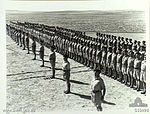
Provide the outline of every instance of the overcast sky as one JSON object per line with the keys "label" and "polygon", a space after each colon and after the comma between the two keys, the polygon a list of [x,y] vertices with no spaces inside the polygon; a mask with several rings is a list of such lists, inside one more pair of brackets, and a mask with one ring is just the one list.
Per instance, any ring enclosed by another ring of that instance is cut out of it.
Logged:
{"label": "overcast sky", "polygon": [[7,2],[5,2],[5,9],[8,10],[14,10],[31,11],[52,11],[69,10],[141,10],[141,11],[145,10],[146,6],[146,1],[148,0],[106,0],[84,1],[50,1],[16,1],[9,1],[7,0]]}

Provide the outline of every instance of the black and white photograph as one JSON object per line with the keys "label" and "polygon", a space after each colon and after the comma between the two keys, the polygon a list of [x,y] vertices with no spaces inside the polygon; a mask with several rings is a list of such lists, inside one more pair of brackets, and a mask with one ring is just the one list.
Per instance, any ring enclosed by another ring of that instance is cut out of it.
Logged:
{"label": "black and white photograph", "polygon": [[146,0],[136,0],[125,0],[100,0],[96,1],[17,1],[10,1],[6,9],[5,14],[6,44],[6,109],[3,109],[3,112],[7,112],[11,114],[11,112],[25,113],[44,112],[66,111],[71,112],[76,111],[95,112],[126,111],[134,113],[137,112],[149,112],[149,107],[147,99],[147,79],[146,75],[147,57],[147,47],[148,43],[147,39],[147,21]]}

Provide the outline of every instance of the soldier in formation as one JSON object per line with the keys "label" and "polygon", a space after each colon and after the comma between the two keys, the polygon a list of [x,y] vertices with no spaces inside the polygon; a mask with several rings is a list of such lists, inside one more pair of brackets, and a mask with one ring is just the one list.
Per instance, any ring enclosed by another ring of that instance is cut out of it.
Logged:
{"label": "soldier in formation", "polygon": [[41,67],[44,67],[44,43],[45,42],[41,41],[40,53],[39,53],[41,61],[42,59],[42,63]]}

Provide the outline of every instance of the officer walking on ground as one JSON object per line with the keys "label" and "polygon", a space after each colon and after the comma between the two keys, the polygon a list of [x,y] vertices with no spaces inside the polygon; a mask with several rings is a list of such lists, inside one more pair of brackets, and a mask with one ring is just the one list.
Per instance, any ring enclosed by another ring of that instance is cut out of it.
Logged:
{"label": "officer walking on ground", "polygon": [[63,92],[66,94],[67,94],[71,93],[70,88],[71,84],[70,86],[70,64],[68,60],[68,56],[64,55],[63,60],[64,58],[63,69],[62,67],[63,73],[63,77],[65,81],[66,79],[67,86],[67,90]]}
{"label": "officer walking on ground", "polygon": [[105,85],[103,79],[99,76],[100,72],[99,70],[95,70],[95,74],[94,79],[91,83],[91,90],[92,88],[91,95],[91,99],[94,104],[96,107],[98,111],[102,111],[101,103],[104,101],[104,98],[106,90]]}

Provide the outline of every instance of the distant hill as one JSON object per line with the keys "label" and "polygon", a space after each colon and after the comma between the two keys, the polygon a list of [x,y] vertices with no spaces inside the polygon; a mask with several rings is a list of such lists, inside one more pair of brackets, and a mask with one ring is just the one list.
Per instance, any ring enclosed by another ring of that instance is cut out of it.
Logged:
{"label": "distant hill", "polygon": [[44,12],[27,12],[21,11],[23,12],[17,11],[7,11],[6,14],[6,19],[7,21],[11,20],[26,21],[33,22],[42,23],[50,25],[59,26],[72,29],[83,31],[91,31],[96,32],[94,31],[106,32],[125,33],[144,33],[145,31],[145,16],[143,11],[118,11],[94,11],[96,10],[90,11],[64,11]]}

